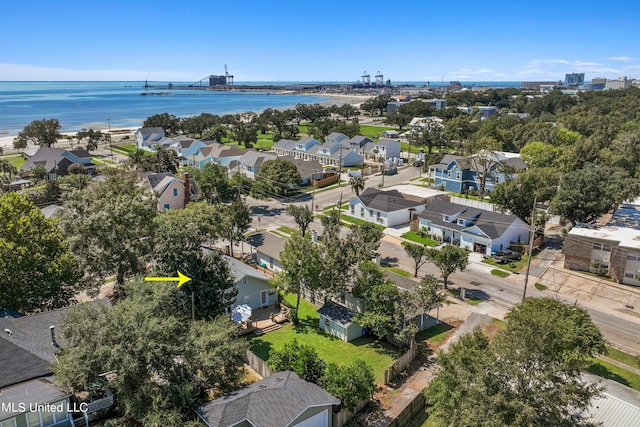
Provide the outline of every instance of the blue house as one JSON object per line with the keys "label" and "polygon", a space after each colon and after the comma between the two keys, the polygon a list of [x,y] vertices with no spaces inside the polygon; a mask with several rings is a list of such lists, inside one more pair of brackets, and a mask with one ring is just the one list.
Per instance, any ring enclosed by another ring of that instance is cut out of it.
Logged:
{"label": "blue house", "polygon": [[517,172],[526,169],[526,165],[520,158],[518,154],[512,153],[489,151],[482,150],[478,153],[467,157],[446,154],[439,164],[429,165],[429,173],[434,179],[436,189],[440,187],[446,191],[461,193],[469,191],[479,191],[481,178],[484,175],[485,183],[484,192],[491,192],[496,185],[512,179]]}

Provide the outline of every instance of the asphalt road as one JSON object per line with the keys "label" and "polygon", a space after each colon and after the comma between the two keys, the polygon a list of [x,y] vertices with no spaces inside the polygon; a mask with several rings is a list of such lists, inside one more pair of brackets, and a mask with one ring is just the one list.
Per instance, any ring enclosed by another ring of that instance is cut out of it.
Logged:
{"label": "asphalt road", "polygon": [[[532,263],[527,289],[527,296],[539,297],[552,296],[572,304],[576,302],[588,310],[594,322],[599,326],[605,337],[615,347],[640,355],[640,314],[636,317],[630,316],[603,305],[592,304],[550,289],[543,291],[536,289],[534,285],[557,259],[559,254],[559,246],[554,244],[551,249],[543,252]],[[463,287],[475,296],[484,300],[482,311],[503,313],[522,300],[525,279],[524,274],[515,274],[502,278],[489,274],[492,267],[472,261],[465,271],[452,274],[449,279],[450,288]],[[287,200],[278,200],[264,201],[247,198],[247,203],[252,207],[253,217],[252,228],[257,229],[276,228],[282,226],[296,228],[292,218],[283,212],[290,203],[311,203],[311,197],[304,197],[297,201]],[[383,262],[399,267],[408,272],[414,272],[414,262],[406,254],[400,245],[400,240],[391,236],[384,236],[379,251]],[[355,196],[348,184],[341,187],[317,192],[314,196],[314,204],[320,210],[336,203],[342,194],[343,201]],[[410,166],[400,170],[398,174],[384,177],[385,187],[408,182],[419,175],[419,170]],[[440,273],[436,266],[426,262],[419,270],[419,278],[427,274],[432,274],[439,278]],[[365,187],[377,187],[382,181],[382,176],[369,176]],[[321,233],[322,227],[319,220],[315,220],[309,227]]]}

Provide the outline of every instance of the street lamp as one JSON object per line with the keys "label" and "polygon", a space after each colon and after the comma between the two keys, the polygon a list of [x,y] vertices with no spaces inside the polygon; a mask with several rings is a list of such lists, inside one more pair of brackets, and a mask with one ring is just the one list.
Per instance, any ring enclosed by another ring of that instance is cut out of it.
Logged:
{"label": "street lamp", "polygon": [[111,119],[109,117],[108,120],[108,127],[109,145],[111,153],[111,161],[114,162],[114,157],[112,144],[111,135],[111,130],[110,123]]}

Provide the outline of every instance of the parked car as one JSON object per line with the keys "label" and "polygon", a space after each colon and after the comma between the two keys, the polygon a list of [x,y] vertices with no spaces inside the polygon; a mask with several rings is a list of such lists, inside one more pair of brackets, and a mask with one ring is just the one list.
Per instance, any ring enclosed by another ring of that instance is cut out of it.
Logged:
{"label": "parked car", "polygon": [[130,138],[130,136],[128,135],[126,135],[122,137],[122,140],[129,140]]}
{"label": "parked car", "polygon": [[510,250],[504,250],[506,251],[501,251],[496,253],[493,255],[493,259],[498,263],[506,263],[520,260],[521,259],[521,255],[519,252]]}
{"label": "parked car", "polygon": [[414,167],[419,167],[423,166],[424,162],[421,160],[417,160],[419,161],[415,161],[413,164]]}

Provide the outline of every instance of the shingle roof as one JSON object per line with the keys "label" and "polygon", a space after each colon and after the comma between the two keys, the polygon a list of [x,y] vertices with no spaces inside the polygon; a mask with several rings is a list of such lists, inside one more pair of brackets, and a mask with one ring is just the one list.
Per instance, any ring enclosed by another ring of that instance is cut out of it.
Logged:
{"label": "shingle roof", "polygon": [[250,236],[251,242],[256,249],[256,251],[279,261],[280,257],[280,254],[284,249],[287,239],[280,237],[268,232],[260,233]]}
{"label": "shingle roof", "polygon": [[318,386],[310,382],[300,379],[294,372],[286,371],[275,373],[269,377],[248,386],[238,391],[209,402],[197,408],[196,412],[209,427],[226,427],[233,426],[243,421],[248,421],[252,426],[267,427],[283,427],[288,425],[306,409],[313,406],[338,405],[340,401]]}
{"label": "shingle roof", "polygon": [[356,314],[345,307],[341,305],[330,302],[326,302],[321,308],[317,310],[317,313],[339,324],[344,327],[347,327],[353,323],[353,319]]}
{"label": "shingle roof", "polygon": [[372,188],[366,188],[358,197],[363,204],[369,208],[384,212],[391,212],[423,205],[424,203],[409,200],[405,198],[396,190],[388,190],[388,191]]}
{"label": "shingle roof", "polygon": [[[15,318],[8,317],[0,318],[0,366],[4,367],[0,371],[0,387],[3,387],[47,375],[52,373],[51,363],[54,359],[54,354],[60,350],[52,344],[50,326],[58,324],[62,316],[69,307],[48,311],[32,315]],[[57,333],[56,340],[60,346],[64,347],[65,343]],[[91,304],[109,304],[108,300],[99,300]],[[8,334],[5,329],[12,332]]]}
{"label": "shingle roof", "polygon": [[61,400],[70,394],[58,389],[52,384],[52,379],[48,377],[46,378],[40,378],[27,381],[9,387],[3,388],[1,396],[3,405],[0,405],[0,421],[6,418],[10,419],[17,414],[10,404],[13,403],[17,409],[19,404],[23,404],[27,408],[32,408],[36,406]]}
{"label": "shingle roof", "polygon": [[300,174],[303,178],[319,172],[323,172],[324,170],[323,166],[316,160],[309,160],[297,159],[291,156],[282,156],[278,159],[288,161],[294,164]]}
{"label": "shingle roof", "polygon": [[[515,216],[475,208],[448,202],[443,200],[436,199],[426,207],[424,211],[419,214],[419,217],[426,219],[437,225],[457,230],[464,230],[474,227],[478,228],[489,237],[493,239],[500,237],[515,221],[523,221]],[[450,222],[444,221],[443,216],[449,216],[461,213],[457,218],[468,219],[472,219],[471,223],[467,225],[461,225],[454,222]]]}

